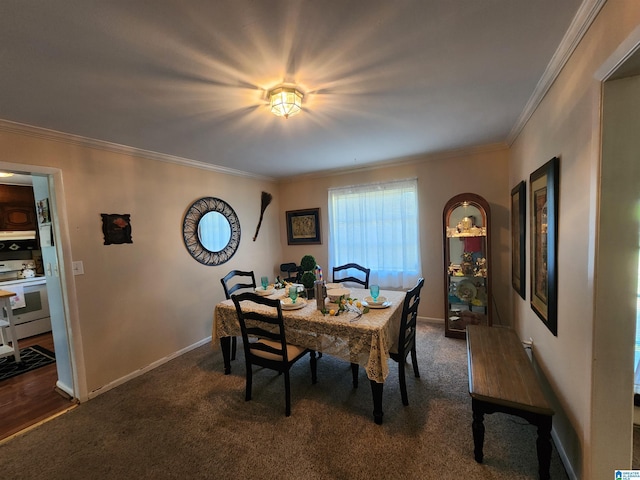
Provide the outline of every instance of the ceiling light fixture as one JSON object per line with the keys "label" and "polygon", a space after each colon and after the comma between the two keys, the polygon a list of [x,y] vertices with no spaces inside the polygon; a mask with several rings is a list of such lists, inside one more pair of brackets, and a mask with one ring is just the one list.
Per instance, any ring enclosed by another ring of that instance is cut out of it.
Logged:
{"label": "ceiling light fixture", "polygon": [[13,173],[5,172],[0,172],[0,177],[10,177],[14,175]]}
{"label": "ceiling light fixture", "polygon": [[294,87],[277,87],[269,92],[270,108],[272,113],[277,116],[282,116],[286,118],[296,115],[300,113],[303,94]]}

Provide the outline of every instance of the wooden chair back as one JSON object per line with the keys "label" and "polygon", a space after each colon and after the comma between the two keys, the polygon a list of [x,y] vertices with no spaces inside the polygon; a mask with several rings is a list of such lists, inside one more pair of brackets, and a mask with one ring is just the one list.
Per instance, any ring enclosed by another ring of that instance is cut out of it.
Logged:
{"label": "wooden chair back", "polygon": [[[256,365],[274,370],[284,374],[286,415],[290,415],[291,408],[290,391],[290,378],[289,371],[292,365],[306,354],[310,352],[310,361],[313,385],[317,382],[317,362],[315,351],[287,343],[280,300],[257,295],[251,291],[231,296],[234,303],[241,329],[245,355],[246,367],[246,389],[245,400],[251,400],[252,376],[252,365]],[[268,308],[253,309],[248,306],[252,303]]]}
{"label": "wooden chair back", "polygon": [[226,299],[230,299],[232,294],[238,290],[250,288],[255,290],[256,286],[255,276],[253,271],[232,270],[220,280],[221,281],[224,291]]}
{"label": "wooden chair back", "polygon": [[420,300],[420,293],[424,283],[424,278],[419,278],[417,283],[412,289],[407,292],[404,300],[398,342],[398,356],[403,362],[408,353],[415,347],[416,335],[416,329],[417,313]]}
{"label": "wooden chair back", "polygon": [[[346,282],[352,282],[360,284],[367,290],[369,287],[369,279],[371,270],[355,263],[349,263],[344,265],[333,267],[333,283]],[[349,272],[350,269],[360,271],[353,273]],[[357,277],[353,275],[359,275]]]}
{"label": "wooden chair back", "polygon": [[299,283],[300,269],[295,263],[292,262],[288,263],[284,263],[280,265],[280,271],[284,273],[283,280],[290,282]]}

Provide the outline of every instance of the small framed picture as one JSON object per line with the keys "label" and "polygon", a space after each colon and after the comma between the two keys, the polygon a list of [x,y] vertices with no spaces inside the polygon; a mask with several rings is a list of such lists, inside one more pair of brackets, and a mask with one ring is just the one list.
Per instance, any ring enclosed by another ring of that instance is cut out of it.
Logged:
{"label": "small framed picture", "polygon": [[286,212],[287,236],[289,245],[298,245],[321,244],[320,219],[320,208],[289,211]]}
{"label": "small framed picture", "polygon": [[521,298],[525,299],[526,272],[525,251],[526,229],[525,215],[526,203],[526,186],[525,181],[522,181],[511,190],[511,225],[512,267],[512,285]]}
{"label": "small framed picture", "polygon": [[132,243],[130,218],[130,214],[101,214],[102,220],[102,228],[104,236],[104,245]]}

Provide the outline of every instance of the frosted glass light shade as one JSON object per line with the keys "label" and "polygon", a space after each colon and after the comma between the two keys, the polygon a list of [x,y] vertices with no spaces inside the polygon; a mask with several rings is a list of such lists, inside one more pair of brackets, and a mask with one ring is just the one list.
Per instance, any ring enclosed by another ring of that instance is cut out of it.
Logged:
{"label": "frosted glass light shade", "polygon": [[271,111],[274,115],[288,118],[301,112],[301,104],[303,96],[301,92],[292,87],[277,87],[269,93]]}

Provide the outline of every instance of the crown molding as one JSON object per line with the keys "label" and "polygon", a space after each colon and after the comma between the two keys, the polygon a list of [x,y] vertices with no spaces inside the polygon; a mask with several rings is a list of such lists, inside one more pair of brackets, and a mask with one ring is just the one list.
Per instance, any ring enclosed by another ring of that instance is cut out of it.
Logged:
{"label": "crown molding", "polygon": [[506,143],[511,146],[518,136],[545,96],[573,53],[607,0],[583,0],[583,1],[561,42],[549,63],[518,119],[506,139]]}
{"label": "crown molding", "polygon": [[249,173],[234,169],[210,164],[203,162],[123,145],[43,128],[6,120],[0,118],[0,131],[73,145],[106,151],[114,153],[154,160],[210,171],[223,174],[264,180],[272,182],[276,180],[271,177]]}

